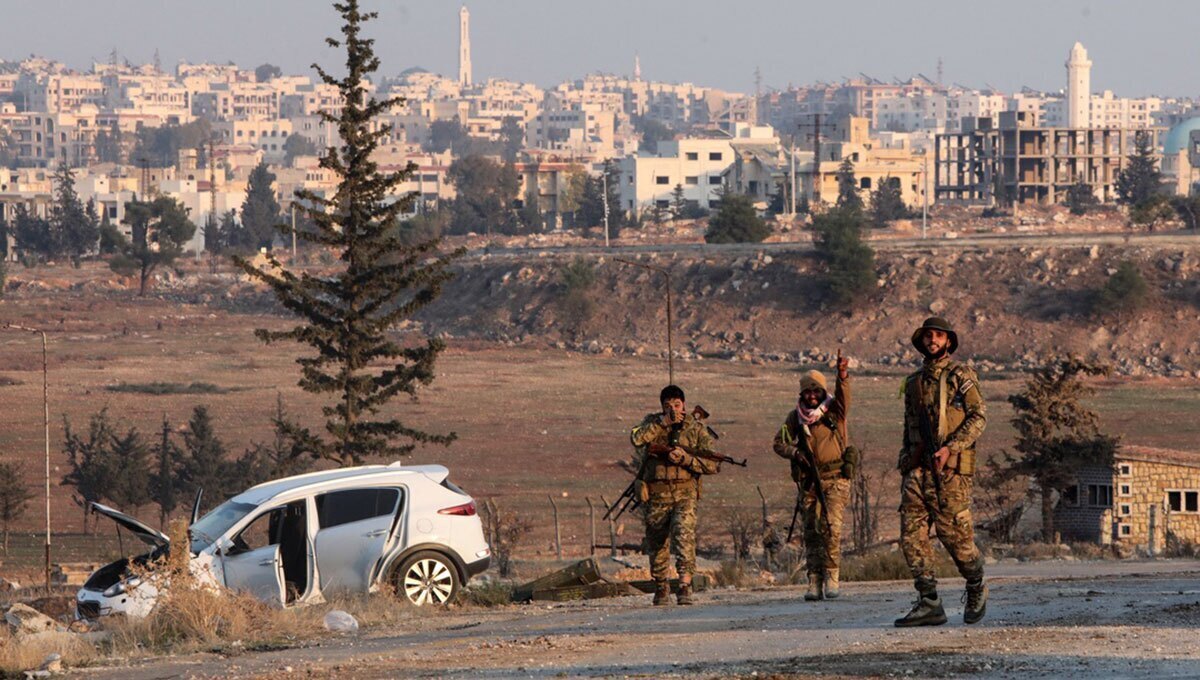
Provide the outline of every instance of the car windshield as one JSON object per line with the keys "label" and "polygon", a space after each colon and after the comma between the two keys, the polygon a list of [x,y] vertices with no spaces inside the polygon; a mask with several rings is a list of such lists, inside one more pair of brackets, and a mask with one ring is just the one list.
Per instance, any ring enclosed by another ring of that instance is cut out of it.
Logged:
{"label": "car windshield", "polygon": [[243,503],[228,500],[206,514],[189,528],[191,543],[191,552],[195,554],[200,552],[208,547],[231,527],[258,506],[253,504]]}

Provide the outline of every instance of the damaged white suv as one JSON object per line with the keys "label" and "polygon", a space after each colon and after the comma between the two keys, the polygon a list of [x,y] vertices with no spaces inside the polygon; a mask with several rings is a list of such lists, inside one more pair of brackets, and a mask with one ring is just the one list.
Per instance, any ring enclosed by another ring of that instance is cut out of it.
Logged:
{"label": "damaged white suv", "polygon": [[[391,584],[399,596],[416,606],[451,602],[465,581],[489,567],[491,554],[472,498],[448,480],[448,469],[438,465],[405,466],[395,463],[315,472],[267,482],[230,498],[190,525],[191,571],[204,582],[248,592],[265,601],[280,605],[321,602],[327,594],[338,592],[376,592],[382,584]],[[76,617],[90,619],[120,613],[135,617],[148,615],[160,591],[152,576],[142,583],[131,571],[129,557],[95,571],[77,594]],[[93,511],[108,516],[153,548],[131,561],[142,565],[171,549],[167,536],[114,509],[93,502]]]}

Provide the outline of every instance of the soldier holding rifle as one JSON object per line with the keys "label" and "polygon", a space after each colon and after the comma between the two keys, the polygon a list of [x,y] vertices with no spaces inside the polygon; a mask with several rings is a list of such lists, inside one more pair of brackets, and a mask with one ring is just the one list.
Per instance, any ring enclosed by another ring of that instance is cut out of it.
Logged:
{"label": "soldier holding rifle", "polygon": [[850,399],[849,363],[839,350],[837,360],[837,379],[834,394],[829,396],[825,376],[817,371],[810,371],[801,377],[799,399],[796,407],[790,411],[775,437],[773,448],[776,454],[790,461],[792,477],[798,488],[797,511],[803,518],[808,585],[805,600],[833,599],[839,596],[840,541],[844,509],[849,499],[850,485],[858,464],[857,450],[847,446],[847,418]]}
{"label": "soldier holding rifle", "polygon": [[638,477],[635,482],[636,496],[645,506],[645,537],[651,564],[651,574],[656,584],[653,605],[669,605],[670,587],[668,576],[671,553],[675,554],[679,584],[677,603],[683,605],[693,604],[691,583],[695,567],[696,505],[701,493],[701,476],[718,473],[720,456],[712,451],[712,438],[707,427],[694,415],[686,412],[684,392],[679,386],[669,385],[660,392],[661,411],[649,414],[632,431],[631,440],[641,460]]}
{"label": "soldier holding rifle", "polygon": [[913,334],[911,342],[924,356],[923,368],[907,378],[904,384],[905,424],[898,466],[903,478],[901,492],[901,546],[919,595],[911,612],[894,622],[897,627],[939,625],[948,621],[936,588],[933,551],[929,537],[929,525],[935,526],[939,538],[966,581],[964,621],[970,625],[984,618],[988,591],[984,583],[983,560],[975,544],[971,510],[973,474],[975,470],[975,444],[986,426],[986,410],[975,371],[951,359],[958,346],[958,336],[945,318],[930,317]]}

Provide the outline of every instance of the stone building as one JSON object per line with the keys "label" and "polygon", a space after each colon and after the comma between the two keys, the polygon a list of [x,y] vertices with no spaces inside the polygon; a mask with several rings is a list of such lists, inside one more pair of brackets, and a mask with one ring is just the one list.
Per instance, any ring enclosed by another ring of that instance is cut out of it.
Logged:
{"label": "stone building", "polygon": [[1160,553],[1165,548],[1167,537],[1183,542],[1200,542],[1200,453],[1140,446],[1122,446],[1118,451],[1112,468],[1090,467],[1079,471],[1076,485],[1064,492],[1055,509],[1054,523],[1063,540],[1108,543],[1115,541],[1143,552]]}

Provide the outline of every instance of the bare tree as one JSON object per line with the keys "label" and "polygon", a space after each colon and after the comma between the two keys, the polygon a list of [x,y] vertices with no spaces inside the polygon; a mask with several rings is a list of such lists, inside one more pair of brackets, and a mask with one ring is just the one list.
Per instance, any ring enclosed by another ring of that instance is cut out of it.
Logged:
{"label": "bare tree", "polygon": [[491,548],[500,577],[512,577],[512,555],[516,547],[531,528],[529,522],[511,511],[501,511],[494,500],[489,500],[482,505],[485,511],[482,515],[485,536]]}

